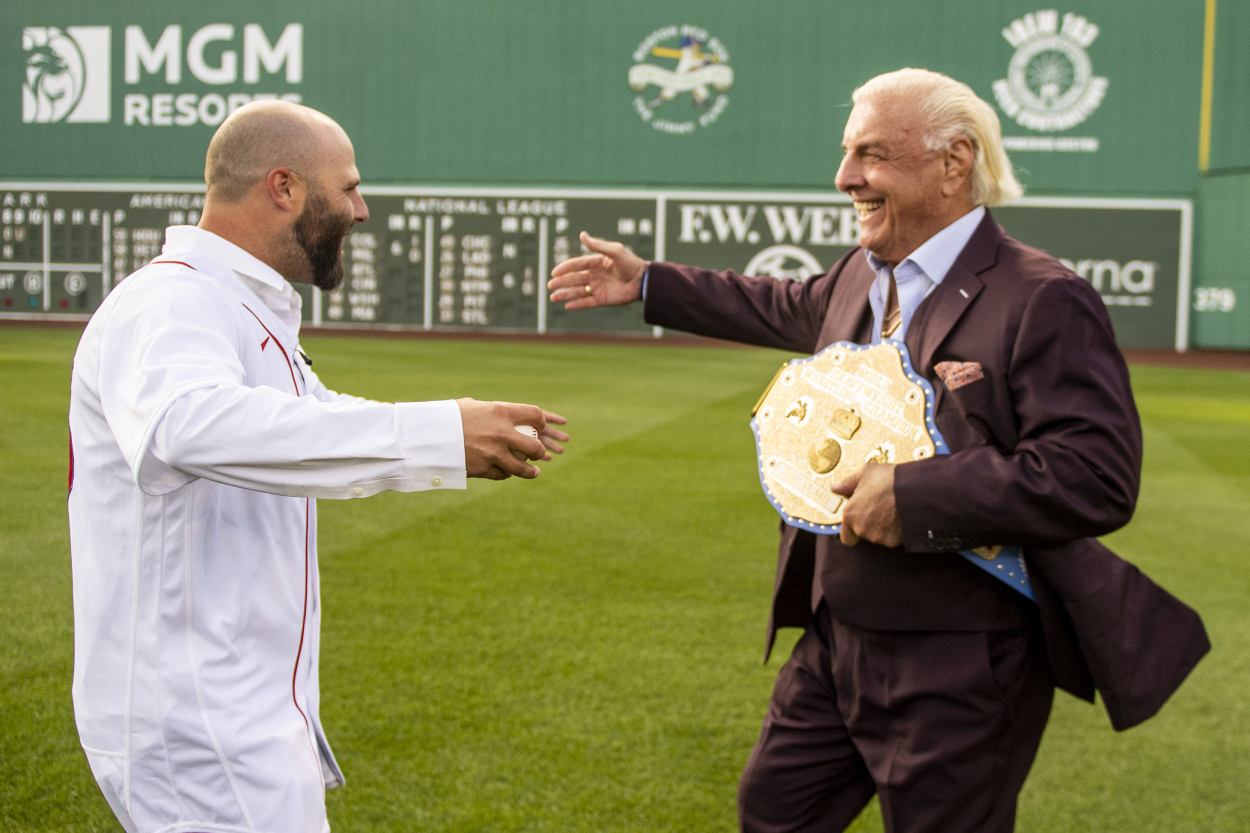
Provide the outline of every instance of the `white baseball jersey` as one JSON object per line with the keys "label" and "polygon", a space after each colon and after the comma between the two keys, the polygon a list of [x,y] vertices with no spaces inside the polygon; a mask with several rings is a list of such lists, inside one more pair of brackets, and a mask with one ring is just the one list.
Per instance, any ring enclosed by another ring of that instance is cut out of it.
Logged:
{"label": "white baseball jersey", "polygon": [[69,506],[75,628],[73,699],[80,739],[99,785],[127,832],[304,833],[327,830],[323,790],[344,782],[318,719],[319,594],[314,498],[359,498],[380,492],[466,487],[463,435],[459,409],[454,401],[388,404],[341,395],[324,388],[298,347],[301,298],[279,274],[228,241],[196,227],[170,227],[162,256],[116,287],[90,320],[75,355],[70,408],[71,466]]}

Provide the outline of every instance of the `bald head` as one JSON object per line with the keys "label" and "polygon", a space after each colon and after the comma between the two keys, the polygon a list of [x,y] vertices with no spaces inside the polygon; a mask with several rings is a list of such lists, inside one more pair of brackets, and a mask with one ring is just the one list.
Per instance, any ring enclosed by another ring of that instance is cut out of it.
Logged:
{"label": "bald head", "polygon": [[346,134],[332,119],[313,109],[286,101],[257,101],[243,106],[227,118],[212,137],[207,153],[205,176],[209,197],[225,203],[236,203],[263,181],[271,170],[278,167],[287,168],[305,179],[317,179],[329,148],[338,142],[347,142]]}
{"label": "bald head", "polygon": [[249,252],[290,281],[308,283],[330,291],[339,285],[343,275],[341,243],[354,224],[368,220],[368,209],[358,190],[360,179],[351,142],[337,122],[314,110],[287,101],[252,102],[233,113],[215,132],[208,149],[205,175],[208,188],[199,227]]}

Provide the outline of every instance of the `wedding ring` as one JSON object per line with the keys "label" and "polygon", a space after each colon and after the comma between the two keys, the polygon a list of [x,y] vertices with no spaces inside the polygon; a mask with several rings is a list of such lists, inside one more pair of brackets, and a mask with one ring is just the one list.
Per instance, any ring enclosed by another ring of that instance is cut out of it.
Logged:
{"label": "wedding ring", "polygon": [[593,293],[591,285],[587,284],[584,287],[584,292],[587,297],[591,296]]}

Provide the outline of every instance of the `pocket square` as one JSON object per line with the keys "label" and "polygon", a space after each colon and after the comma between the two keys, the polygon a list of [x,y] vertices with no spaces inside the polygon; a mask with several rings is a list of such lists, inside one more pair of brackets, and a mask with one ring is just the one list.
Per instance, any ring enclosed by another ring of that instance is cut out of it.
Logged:
{"label": "pocket square", "polygon": [[941,378],[946,388],[951,391],[980,379],[984,377],[980,363],[976,362],[963,362],[947,361],[936,364],[934,368],[935,373]]}

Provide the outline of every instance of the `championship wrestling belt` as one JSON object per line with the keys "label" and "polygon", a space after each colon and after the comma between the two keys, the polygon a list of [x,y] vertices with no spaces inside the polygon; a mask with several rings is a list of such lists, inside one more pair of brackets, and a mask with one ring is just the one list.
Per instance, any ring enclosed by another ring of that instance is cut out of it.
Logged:
{"label": "championship wrestling belt", "polygon": [[[809,358],[786,362],[755,406],[751,426],[756,439],[760,478],[765,494],[786,524],[823,535],[839,535],[846,499],[832,492],[830,486],[861,470],[869,462],[901,464],[950,452],[934,422],[934,394],[929,382],[913,370],[905,344],[891,339],[872,346],[838,342]],[[1034,599],[1022,552],[1015,545],[980,547],[958,553],[1029,599]]]}

